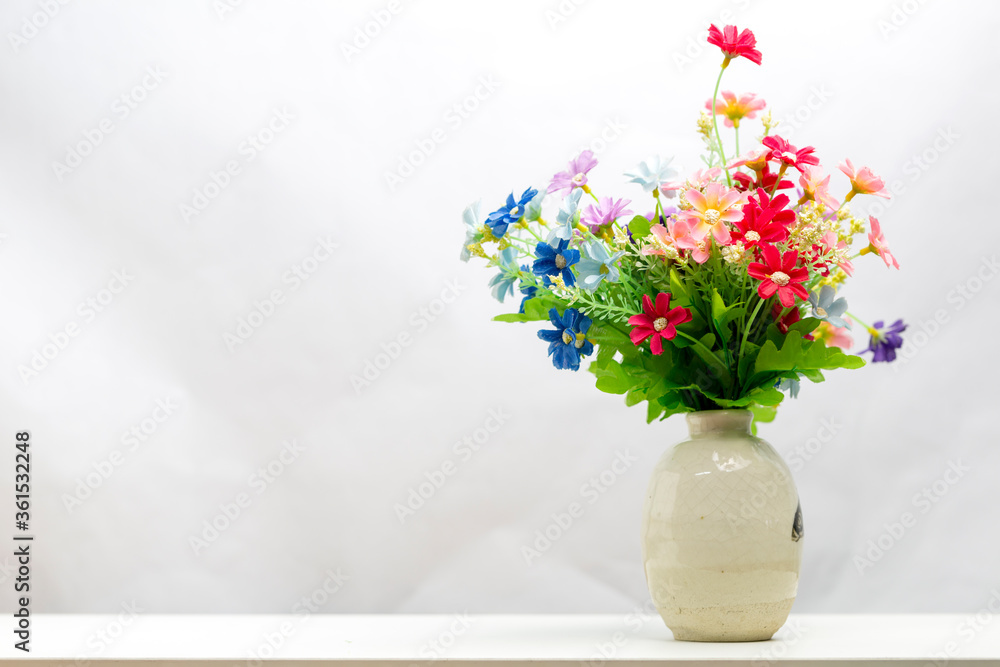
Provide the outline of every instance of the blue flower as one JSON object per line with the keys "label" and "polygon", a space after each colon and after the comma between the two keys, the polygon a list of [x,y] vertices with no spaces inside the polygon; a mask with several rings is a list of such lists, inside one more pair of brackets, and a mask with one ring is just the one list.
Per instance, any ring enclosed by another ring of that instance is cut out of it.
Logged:
{"label": "blue flower", "polygon": [[550,321],[556,330],[541,330],[537,333],[539,338],[549,342],[548,354],[552,357],[553,365],[559,369],[579,370],[581,357],[592,354],[594,348],[593,343],[586,339],[586,334],[593,321],[574,308],[567,308],[561,318],[556,308],[552,308],[549,312]]}
{"label": "blue flower", "polygon": [[[673,157],[663,160],[659,155],[641,162],[634,170],[625,172],[625,176],[629,177],[629,182],[638,183],[646,192],[651,192],[672,178],[678,175],[678,171],[670,166]],[[673,191],[663,192],[668,197],[675,196]]]}
{"label": "blue flower", "polygon": [[514,284],[517,279],[517,274],[518,268],[516,263],[517,253],[513,247],[507,247],[498,254],[498,266],[501,268],[500,273],[493,277],[489,283],[493,296],[502,303],[507,295],[513,295],[514,288]]}
{"label": "blue flower", "polygon": [[816,318],[827,321],[833,326],[841,328],[850,328],[850,323],[841,318],[847,309],[847,303],[844,297],[834,300],[835,290],[832,286],[824,285],[818,293],[811,293],[808,300],[812,307],[811,315]]}
{"label": "blue flower", "polygon": [[562,240],[571,241],[573,234],[573,230],[579,219],[580,208],[579,204],[584,191],[580,188],[574,188],[571,192],[563,201],[561,205],[556,219],[557,223],[550,233],[547,242],[551,244],[558,240]]}
{"label": "blue flower", "polygon": [[798,398],[800,386],[800,382],[798,379],[784,378],[774,386],[781,391],[788,391],[790,398]]}
{"label": "blue flower", "polygon": [[[523,314],[525,311],[525,305],[527,301],[535,297],[538,289],[536,285],[529,283],[525,283],[522,279],[519,290],[523,296],[518,313]],[[529,271],[529,266],[524,265],[520,268],[525,272]]]}
{"label": "blue flower", "polygon": [[466,207],[463,213],[463,220],[466,227],[466,235],[462,250],[460,257],[461,261],[466,262],[470,259],[471,254],[468,248],[469,245],[479,242],[482,238],[480,214],[480,208],[481,202],[478,201]]}
{"label": "blue flower", "polygon": [[571,287],[575,285],[575,278],[570,268],[580,260],[580,251],[575,249],[567,249],[569,241],[561,240],[555,247],[545,243],[536,244],[536,254],[537,258],[533,264],[532,271],[536,276],[552,276],[561,275],[566,286]]}
{"label": "blue flower", "polygon": [[611,256],[601,242],[591,241],[586,245],[588,258],[579,262],[577,269],[582,287],[591,291],[596,291],[601,282],[606,279],[610,282],[617,282],[619,278],[619,271],[615,264],[625,253],[620,251]]}
{"label": "blue flower", "polygon": [[869,348],[861,353],[873,351],[873,362],[890,362],[896,359],[896,350],[903,346],[903,341],[901,333],[908,327],[899,319],[887,328],[884,328],[884,322],[880,320],[874,323],[869,330],[871,337]]}
{"label": "blue flower", "polygon": [[487,218],[486,225],[490,227],[494,237],[498,239],[503,237],[506,233],[508,226],[517,223],[525,214],[526,207],[535,197],[538,191],[529,187],[518,200],[514,199],[513,192],[508,196],[505,205],[490,214]]}

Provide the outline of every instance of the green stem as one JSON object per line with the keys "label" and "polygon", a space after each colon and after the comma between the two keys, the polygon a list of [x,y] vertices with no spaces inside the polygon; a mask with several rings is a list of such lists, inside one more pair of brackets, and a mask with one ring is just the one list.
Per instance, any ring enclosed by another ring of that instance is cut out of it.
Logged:
{"label": "green stem", "polygon": [[737,159],[740,155],[739,140],[739,128],[738,121],[734,124],[735,142],[735,149]]}
{"label": "green stem", "polygon": [[694,346],[703,350],[707,355],[713,359],[720,369],[724,371],[727,376],[729,376],[729,369],[715,353],[713,352],[699,340],[679,330],[676,330],[676,334],[681,336],[692,342]]}
{"label": "green stem", "polygon": [[744,353],[744,349],[754,322],[759,312],[765,301],[766,300],[758,298],[758,302],[752,313],[750,318],[746,326],[739,351],[739,358],[742,359]]}
{"label": "green stem", "polygon": [[870,331],[872,328],[867,324],[863,321],[847,310],[844,314],[851,318],[855,322],[865,328],[865,329]]}
{"label": "green stem", "polygon": [[727,62],[723,64],[716,82],[712,100],[712,114],[714,131],[717,139],[720,156],[727,180],[727,184],[732,187],[732,180],[727,166],[720,131],[719,133],[716,110],[716,102],[721,81],[722,75],[725,70],[725,65],[729,63],[727,58]]}

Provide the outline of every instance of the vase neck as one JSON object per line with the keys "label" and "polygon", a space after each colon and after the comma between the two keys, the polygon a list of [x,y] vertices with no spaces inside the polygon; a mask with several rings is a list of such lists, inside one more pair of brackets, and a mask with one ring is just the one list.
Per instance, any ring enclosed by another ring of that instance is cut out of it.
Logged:
{"label": "vase neck", "polygon": [[726,434],[749,434],[753,415],[749,410],[707,410],[686,414],[690,435],[694,438]]}

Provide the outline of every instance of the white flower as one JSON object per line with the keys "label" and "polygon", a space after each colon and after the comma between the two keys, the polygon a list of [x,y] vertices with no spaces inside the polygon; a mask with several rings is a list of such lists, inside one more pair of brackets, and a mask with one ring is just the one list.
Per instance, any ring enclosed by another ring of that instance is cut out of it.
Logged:
{"label": "white flower", "polygon": [[645,191],[650,192],[658,188],[664,183],[677,176],[679,172],[670,166],[673,157],[664,160],[659,156],[655,156],[640,163],[634,170],[625,172],[624,176],[629,177],[629,181],[639,184]]}

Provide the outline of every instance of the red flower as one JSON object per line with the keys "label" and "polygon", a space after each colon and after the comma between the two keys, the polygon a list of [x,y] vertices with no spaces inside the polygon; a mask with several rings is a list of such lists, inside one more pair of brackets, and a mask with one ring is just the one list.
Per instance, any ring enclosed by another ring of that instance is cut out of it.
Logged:
{"label": "red flower", "polygon": [[[736,182],[734,187],[741,191],[747,191],[759,188],[765,189],[766,191],[788,189],[793,187],[794,183],[790,180],[784,179],[775,187],[777,180],[777,173],[771,172],[769,164],[765,164],[762,170],[757,174],[749,174],[742,172],[738,172],[732,176]],[[760,176],[755,180],[754,175]]]}
{"label": "red flower", "polygon": [[[772,317],[775,321],[777,327],[782,334],[787,334],[791,325],[801,320],[801,315],[797,307],[792,308],[789,312],[782,317],[781,314],[785,308],[776,303],[772,308]],[[810,333],[802,336],[808,340],[813,340],[814,336]]]}
{"label": "red flower", "polygon": [[763,263],[756,262],[749,264],[748,273],[751,277],[762,281],[758,287],[758,294],[761,299],[768,299],[777,292],[781,304],[786,307],[794,306],[796,296],[803,300],[808,299],[808,291],[800,284],[808,279],[808,270],[803,267],[795,267],[799,257],[797,251],[787,251],[782,255],[774,245],[764,245],[763,250]]}
{"label": "red flower", "polygon": [[812,146],[798,149],[779,136],[769,136],[764,138],[762,142],[764,146],[770,149],[768,159],[778,160],[785,165],[794,167],[800,171],[804,165],[819,165],[819,159],[812,154],[815,150]]}
{"label": "red flower", "polygon": [[745,247],[761,246],[765,242],[774,244],[783,241],[788,237],[788,226],[796,221],[794,212],[785,208],[790,201],[787,195],[779,194],[771,200],[763,188],[758,188],[756,200],[752,195],[747,204],[743,206],[743,219],[734,223],[738,229],[731,232],[731,237],[742,242]]}
{"label": "red flower", "polygon": [[735,57],[742,56],[759,65],[761,64],[761,52],[756,49],[756,40],[754,34],[748,29],[739,32],[736,26],[728,25],[721,30],[713,24],[709,27],[707,42],[721,48],[727,59],[723,66],[727,65],[729,60]]}
{"label": "red flower", "polygon": [[669,308],[671,294],[661,292],[656,297],[655,305],[647,294],[643,296],[643,307],[644,313],[635,315],[628,320],[628,324],[634,327],[630,333],[631,341],[637,346],[646,339],[652,337],[650,344],[651,351],[655,355],[661,354],[663,350],[662,343],[663,339],[670,340],[676,337],[676,326],[692,320],[691,311],[682,307]]}

